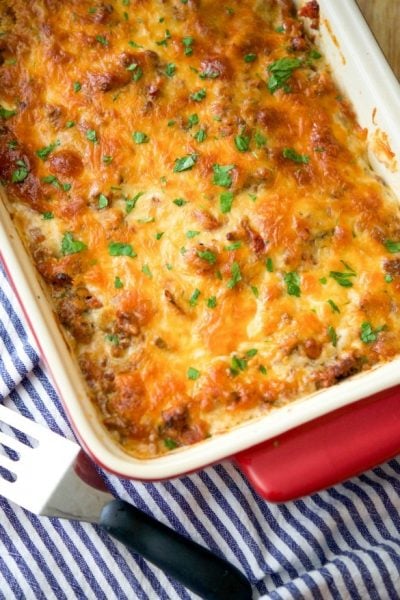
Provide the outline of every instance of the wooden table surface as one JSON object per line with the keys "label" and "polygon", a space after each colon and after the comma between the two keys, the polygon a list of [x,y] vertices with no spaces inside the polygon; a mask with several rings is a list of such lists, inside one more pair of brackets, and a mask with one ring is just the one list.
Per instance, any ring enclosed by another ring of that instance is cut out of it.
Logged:
{"label": "wooden table surface", "polygon": [[398,36],[398,32],[400,20],[400,0],[357,0],[357,1],[381,47],[392,66],[398,78],[400,79],[400,40]]}

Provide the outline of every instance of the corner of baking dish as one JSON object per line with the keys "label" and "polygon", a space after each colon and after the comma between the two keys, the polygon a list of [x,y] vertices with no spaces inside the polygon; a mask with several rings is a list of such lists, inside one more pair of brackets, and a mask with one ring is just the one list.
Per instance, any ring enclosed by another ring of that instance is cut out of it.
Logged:
{"label": "corner of baking dish", "polygon": [[[82,445],[100,466],[123,477],[150,480],[169,478],[189,472],[232,455],[334,410],[397,384],[400,380],[400,358],[352,378],[338,385],[316,393],[274,411],[267,416],[247,423],[195,445],[173,451],[162,457],[150,459],[137,459],[125,453],[104,429],[92,404],[87,401],[83,379],[69,351],[62,333],[58,327],[45,293],[36,277],[26,253],[17,235],[5,206],[0,201],[0,254],[44,360],[56,386],[66,412]],[[370,159],[373,167],[394,192],[400,196],[400,171],[398,167],[400,159],[400,137],[396,136],[398,116],[400,112],[400,87],[354,2],[349,0],[319,0],[321,12],[321,26],[317,41],[332,67],[337,81],[353,104],[361,126],[368,129]],[[305,4],[303,0],[294,0],[297,5]],[[381,148],[390,150],[383,157]]]}

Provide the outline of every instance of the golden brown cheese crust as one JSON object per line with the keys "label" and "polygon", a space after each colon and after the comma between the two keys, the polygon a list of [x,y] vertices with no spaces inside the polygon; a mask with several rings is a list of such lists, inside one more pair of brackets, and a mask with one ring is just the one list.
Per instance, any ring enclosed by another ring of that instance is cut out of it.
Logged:
{"label": "golden brown cheese crust", "polygon": [[[61,323],[66,329],[86,379],[91,398],[98,406],[105,424],[127,450],[138,456],[151,456],[195,442],[395,356],[400,350],[400,225],[398,204],[369,168],[365,150],[365,135],[339,92],[289,0],[231,0],[227,6],[213,0],[92,0],[0,0],[0,175],[10,199],[10,209],[43,278],[47,281]],[[309,1],[302,15],[315,27],[318,22],[318,3]]]}

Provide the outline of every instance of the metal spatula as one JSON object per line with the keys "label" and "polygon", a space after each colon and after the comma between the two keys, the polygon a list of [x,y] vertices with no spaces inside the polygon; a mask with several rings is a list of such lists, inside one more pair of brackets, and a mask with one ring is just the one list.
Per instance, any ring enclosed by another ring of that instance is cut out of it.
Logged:
{"label": "metal spatula", "polygon": [[22,416],[4,405],[0,405],[0,445],[3,452],[0,456],[0,495],[34,513],[41,515],[95,523],[132,550],[136,551],[191,590],[207,600],[250,600],[252,596],[251,587],[244,575],[234,566],[196,543],[182,536],[126,502],[114,498],[106,489],[103,482],[79,446]]}

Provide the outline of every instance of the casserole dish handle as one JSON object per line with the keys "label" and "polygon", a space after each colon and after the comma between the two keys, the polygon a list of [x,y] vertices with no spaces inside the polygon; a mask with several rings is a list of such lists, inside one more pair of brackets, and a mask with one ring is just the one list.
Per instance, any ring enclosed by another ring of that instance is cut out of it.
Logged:
{"label": "casserole dish handle", "polygon": [[261,496],[272,502],[285,502],[306,496],[344,481],[384,462],[400,452],[400,386],[397,386],[347,406],[300,426],[264,443],[237,454],[234,458],[235,462]]}

